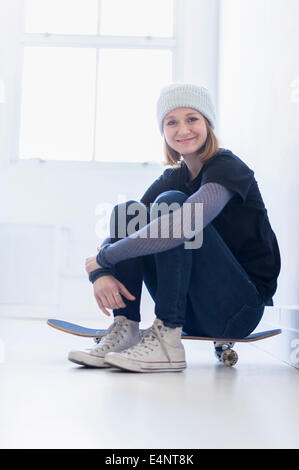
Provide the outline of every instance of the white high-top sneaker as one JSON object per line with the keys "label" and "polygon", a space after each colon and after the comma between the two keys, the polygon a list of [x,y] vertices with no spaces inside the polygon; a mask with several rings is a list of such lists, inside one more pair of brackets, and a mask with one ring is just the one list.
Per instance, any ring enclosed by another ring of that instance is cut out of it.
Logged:
{"label": "white high-top sneaker", "polygon": [[128,319],[124,316],[119,315],[114,318],[114,322],[107,330],[105,335],[96,347],[82,351],[71,351],[68,356],[69,360],[75,363],[86,366],[102,368],[111,367],[107,364],[104,364],[105,355],[109,352],[113,351],[118,352],[135,345],[140,341],[141,337],[139,330],[139,323]]}
{"label": "white high-top sneaker", "polygon": [[109,352],[105,357],[105,363],[108,365],[131,371],[140,372],[154,372],[181,371],[186,368],[185,353],[181,339],[182,327],[172,328],[166,327],[161,320],[157,318],[151,327],[143,333],[141,341],[136,345],[120,352]]}

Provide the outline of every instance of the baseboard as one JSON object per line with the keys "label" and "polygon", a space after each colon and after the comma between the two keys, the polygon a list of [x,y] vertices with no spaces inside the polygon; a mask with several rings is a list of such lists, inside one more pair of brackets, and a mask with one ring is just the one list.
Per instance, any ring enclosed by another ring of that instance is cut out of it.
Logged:
{"label": "baseboard", "polygon": [[57,316],[60,308],[56,305],[49,306],[41,305],[42,306],[37,305],[31,306],[33,305],[26,305],[4,304],[0,304],[0,318],[15,318],[26,319],[30,318],[37,319],[45,319],[50,317]]}
{"label": "baseboard", "polygon": [[281,306],[270,307],[266,307],[264,315],[262,320],[255,331],[279,328],[283,331],[280,335],[279,335],[254,344],[254,346],[270,354],[280,360],[297,369],[299,369],[299,306],[291,306],[279,305]]}
{"label": "baseboard", "polygon": [[96,323],[98,328],[107,328],[111,322],[111,317],[107,317],[100,311],[92,311],[84,312],[78,311],[73,314],[69,312],[65,313],[59,305],[46,306],[44,305],[40,306],[36,305],[32,306],[28,305],[11,305],[0,304],[0,320],[16,319],[21,320],[40,320],[45,321],[50,318],[55,318],[85,325],[89,322],[91,326]]}

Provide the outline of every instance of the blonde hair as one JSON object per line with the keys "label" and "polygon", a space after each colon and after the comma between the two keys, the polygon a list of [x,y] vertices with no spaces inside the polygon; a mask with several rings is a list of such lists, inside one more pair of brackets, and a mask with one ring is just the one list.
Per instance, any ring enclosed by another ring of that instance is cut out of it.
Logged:
{"label": "blonde hair", "polygon": [[[208,121],[204,116],[207,128],[207,138],[204,145],[199,149],[198,153],[201,162],[205,162],[209,159],[219,151],[219,143],[217,138],[213,131],[213,130]],[[162,163],[165,165],[169,165],[173,167],[181,167],[181,162],[183,158],[180,153],[176,151],[168,145],[164,135],[164,156],[165,158]]]}

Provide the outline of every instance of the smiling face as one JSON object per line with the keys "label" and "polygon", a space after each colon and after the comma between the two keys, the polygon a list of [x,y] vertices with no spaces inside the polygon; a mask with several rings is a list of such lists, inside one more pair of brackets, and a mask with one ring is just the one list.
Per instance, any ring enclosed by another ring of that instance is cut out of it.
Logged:
{"label": "smiling face", "polygon": [[184,156],[193,154],[196,155],[199,149],[205,144],[208,133],[205,118],[197,110],[190,108],[177,108],[169,112],[165,117],[163,121],[163,130],[166,142],[173,149]]}

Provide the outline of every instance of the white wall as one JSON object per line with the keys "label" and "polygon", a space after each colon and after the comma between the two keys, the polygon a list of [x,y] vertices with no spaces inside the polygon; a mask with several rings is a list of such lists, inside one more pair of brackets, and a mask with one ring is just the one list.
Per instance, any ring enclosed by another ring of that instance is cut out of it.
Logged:
{"label": "white wall", "polygon": [[18,150],[18,143],[15,133],[19,124],[18,119],[19,113],[18,111],[20,99],[21,85],[20,87],[22,64],[22,48],[21,43],[24,20],[24,0],[0,0],[0,79],[4,80],[5,88],[5,96],[6,100],[4,104],[0,104],[0,170],[6,167],[8,162],[16,159]]}
{"label": "white wall", "polygon": [[178,48],[179,58],[179,65],[176,72],[176,80],[196,83],[208,87],[213,96],[215,104],[217,104],[218,82],[217,70],[218,66],[218,46],[219,40],[218,36],[219,8],[219,0],[180,0],[181,10],[179,13],[182,17]]}
{"label": "white wall", "polygon": [[299,120],[299,64],[298,55],[299,33],[298,25],[299,11],[299,2],[295,0],[221,0],[220,29],[219,100],[219,134],[223,145],[233,150],[253,168],[264,198],[272,225],[277,235],[281,250],[282,260],[282,271],[279,280],[279,288],[275,299],[277,303],[288,305],[298,305],[299,297],[298,281],[299,275],[299,252],[297,240],[299,225],[297,216],[299,196],[298,178]]}

